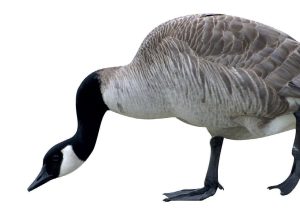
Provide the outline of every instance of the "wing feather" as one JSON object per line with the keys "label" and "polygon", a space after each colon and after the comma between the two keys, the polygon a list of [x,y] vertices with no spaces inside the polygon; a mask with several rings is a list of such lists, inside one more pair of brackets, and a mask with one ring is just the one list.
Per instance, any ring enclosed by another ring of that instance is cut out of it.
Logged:
{"label": "wing feather", "polygon": [[184,42],[197,57],[216,64],[221,64],[228,68],[232,68],[242,69],[249,73],[255,73],[258,77],[263,79],[268,86],[278,92],[283,96],[294,96],[300,98],[300,91],[288,83],[291,82],[300,87],[300,83],[298,82],[300,67],[300,54],[299,43],[288,35],[271,27],[249,20],[237,17],[222,15],[192,15],[174,19],[163,24],[152,31],[146,38],[142,44],[135,58],[138,59],[142,57],[146,57],[164,41],[167,39],[176,39],[180,42]]}
{"label": "wing feather", "polygon": [[[223,111],[231,113],[233,117],[243,115],[268,118],[272,118],[286,112],[289,106],[287,101],[280,96],[275,89],[266,84],[263,78],[259,77],[253,70],[248,70],[241,68],[232,67],[210,61],[198,56],[197,54],[187,43],[171,37],[168,37],[163,39],[154,51],[155,51],[153,60],[158,61],[159,64],[164,66],[164,73],[165,81],[173,82],[174,78],[183,80],[175,83],[174,87],[184,88],[187,92],[195,90],[198,92],[192,96],[201,96],[201,102],[208,105],[217,106],[222,103]],[[197,98],[191,96],[190,100],[197,99]]]}

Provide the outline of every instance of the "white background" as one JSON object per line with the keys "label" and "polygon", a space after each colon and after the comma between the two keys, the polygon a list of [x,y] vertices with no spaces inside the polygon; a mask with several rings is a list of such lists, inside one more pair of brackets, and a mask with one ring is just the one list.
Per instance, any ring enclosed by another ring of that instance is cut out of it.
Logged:
{"label": "white background", "polygon": [[215,196],[201,202],[178,202],[164,203],[162,193],[187,188],[202,187],[210,155],[209,141],[210,137],[205,129],[187,125],[174,119],[154,120],[140,120],[129,118],[109,112],[105,115],[94,152],[85,164],[75,172],[65,177],[52,181],[28,194],[26,189],[40,170],[43,156],[51,146],[73,135],[76,129],[75,94],[78,86],[84,77],[95,70],[105,67],[123,65],[131,61],[144,37],[155,27],[165,21],[179,16],[196,13],[225,13],[256,20],[274,27],[288,33],[296,39],[300,39],[299,8],[295,1],[264,1],[260,0],[236,1],[197,0],[171,1],[86,1],[15,1],[0,1],[0,135],[0,160],[0,220],[76,220],[161,220],[286,220],[298,217],[300,198],[300,185],[289,196],[281,197],[278,190],[269,191],[265,188],[270,185],[278,184],[288,176],[292,165],[291,147],[293,143],[294,131],[284,133],[266,138],[246,141],[235,141],[225,140],[220,161],[220,182],[226,191],[218,191]]}

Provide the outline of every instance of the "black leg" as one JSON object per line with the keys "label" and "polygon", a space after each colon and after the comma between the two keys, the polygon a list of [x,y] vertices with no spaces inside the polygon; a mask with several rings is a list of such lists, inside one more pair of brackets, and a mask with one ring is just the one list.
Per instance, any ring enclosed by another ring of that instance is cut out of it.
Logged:
{"label": "black leg", "polygon": [[298,112],[294,113],[296,120],[296,132],[293,149],[292,150],[292,154],[294,158],[294,161],[291,172],[287,179],[285,181],[278,185],[268,187],[268,189],[272,189],[276,188],[280,189],[281,193],[281,195],[286,195],[290,193],[296,186],[299,180],[300,176],[300,111],[296,111]]}
{"label": "black leg", "polygon": [[163,200],[167,202],[172,201],[196,201],[203,200],[209,197],[214,195],[218,188],[223,189],[223,187],[219,184],[218,179],[218,168],[220,156],[221,151],[224,137],[213,137],[210,142],[211,148],[211,153],[209,165],[204,184],[204,187],[199,189],[187,189],[170,193],[166,193],[163,195],[167,196],[167,198]]}

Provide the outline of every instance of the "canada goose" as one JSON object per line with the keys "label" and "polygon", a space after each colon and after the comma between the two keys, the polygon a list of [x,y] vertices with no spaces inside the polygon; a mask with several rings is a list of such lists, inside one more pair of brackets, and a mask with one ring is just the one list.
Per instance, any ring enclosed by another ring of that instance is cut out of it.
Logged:
{"label": "canada goose", "polygon": [[290,176],[282,183],[268,189],[279,188],[282,195],[288,194],[294,189],[298,182],[300,174],[300,113],[299,109],[300,99],[300,48],[298,42],[283,32],[259,23],[242,18],[218,14],[212,15],[190,15],[171,20],[155,28],[145,39],[131,63],[124,66],[102,69],[91,74],[82,82],[77,93],[76,104],[78,120],[78,129],[73,137],[52,147],[44,157],[42,171],[28,189],[30,191],[50,180],[72,172],[86,160],[94,148],[102,118],[107,110],[137,118],[149,119],[175,117],[189,124],[201,127],[206,127],[212,136],[211,143],[211,156],[208,169],[203,188],[199,189],[183,190],[171,193],[166,193],[165,201],[180,200],[202,200],[215,194],[218,188],[223,189],[218,180],[218,167],[222,144],[224,138],[241,140],[263,137],[296,128],[296,135],[292,152],[294,159],[294,163]]}

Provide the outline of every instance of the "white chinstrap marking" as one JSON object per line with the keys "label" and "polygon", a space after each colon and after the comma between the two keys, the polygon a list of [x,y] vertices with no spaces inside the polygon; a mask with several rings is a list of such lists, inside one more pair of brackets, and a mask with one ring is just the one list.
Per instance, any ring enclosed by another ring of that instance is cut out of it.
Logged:
{"label": "white chinstrap marking", "polygon": [[72,172],[82,165],[84,162],[77,157],[73,150],[73,148],[70,144],[60,151],[63,153],[63,160],[61,164],[60,170],[59,177],[63,176]]}

